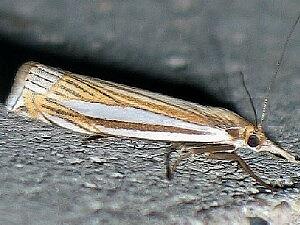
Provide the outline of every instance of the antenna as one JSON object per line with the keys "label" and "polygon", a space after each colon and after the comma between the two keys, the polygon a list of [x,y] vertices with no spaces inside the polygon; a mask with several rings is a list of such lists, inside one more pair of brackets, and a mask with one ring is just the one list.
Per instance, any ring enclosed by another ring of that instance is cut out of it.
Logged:
{"label": "antenna", "polygon": [[255,119],[255,125],[257,128],[258,123],[257,114],[256,109],[255,109],[253,100],[247,87],[245,82],[245,78],[243,73],[244,72],[240,71],[240,76],[241,74],[242,78],[243,85],[249,98],[252,109],[254,113]]}
{"label": "antenna", "polygon": [[259,126],[262,127],[263,122],[265,118],[267,108],[271,90],[273,86],[279,71],[284,57],[286,52],[287,46],[294,31],[300,19],[300,14],[299,14],[290,31],[283,46],[283,49],[279,59],[276,65],[276,69],[273,74],[273,76],[271,80],[267,89],[267,94],[265,98],[264,99],[262,111],[261,120]]}

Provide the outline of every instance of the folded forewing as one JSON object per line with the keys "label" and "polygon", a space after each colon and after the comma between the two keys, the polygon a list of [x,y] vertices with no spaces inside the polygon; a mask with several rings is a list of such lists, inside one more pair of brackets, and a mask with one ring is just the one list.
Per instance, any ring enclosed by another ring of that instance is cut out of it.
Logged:
{"label": "folded forewing", "polygon": [[242,127],[250,123],[233,112],[221,108],[207,107],[166,96],[97,79],[87,77],[56,69],[36,63],[27,63],[22,66],[18,72],[12,92],[7,101],[7,105],[9,109],[19,111],[26,115],[63,126],[77,131],[89,133],[98,133],[102,132],[122,136],[137,137],[156,140],[169,140],[203,142],[222,142],[230,140],[230,136],[225,129]]}

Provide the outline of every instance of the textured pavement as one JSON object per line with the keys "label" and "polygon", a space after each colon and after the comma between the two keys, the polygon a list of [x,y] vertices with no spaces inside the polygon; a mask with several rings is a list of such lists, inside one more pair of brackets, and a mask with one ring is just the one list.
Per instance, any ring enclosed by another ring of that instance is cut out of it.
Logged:
{"label": "textured pavement", "polygon": [[[258,1],[242,1],[226,3],[213,1],[201,2],[194,0],[151,1],[141,0],[120,2],[114,1],[75,1],[15,1],[1,0],[0,5],[0,95],[2,102],[8,93],[15,72],[20,64],[32,60],[64,69],[157,91],[203,104],[224,106],[253,121],[253,115],[239,75],[239,70],[245,73],[248,88],[252,95],[259,114],[266,87],[271,77],[285,38],[300,6],[297,0],[292,1],[265,3]],[[209,160],[199,156],[181,165],[173,180],[166,181],[164,166],[167,143],[155,143],[146,141],[111,138],[83,144],[84,136],[65,129],[30,120],[9,112],[0,104],[0,224],[201,224],[245,224],[258,225],[267,224],[299,223],[299,183],[300,167],[268,154],[258,154],[242,148],[239,153],[260,176],[268,181],[296,186],[274,193],[267,192],[232,162]],[[299,65],[300,43],[300,30],[298,26],[293,36],[272,95],[266,128],[270,137],[294,154],[299,154],[300,92],[300,69]]]}
{"label": "textured pavement", "polygon": [[[0,224],[100,224],[107,223],[112,224],[147,223],[151,224],[180,223],[192,223],[198,221],[214,221],[223,222],[228,221],[246,224],[247,218],[252,215],[265,217],[277,210],[275,206],[285,201],[288,206],[289,221],[293,214],[297,214],[298,188],[289,188],[273,194],[263,189],[237,167],[236,163],[224,161],[208,160],[203,157],[199,157],[182,164],[171,181],[166,180],[164,164],[165,160],[166,144],[135,140],[112,138],[89,143],[83,145],[84,136],[65,129],[48,125],[20,117],[8,112],[1,105],[0,109],[1,135],[0,141],[1,145],[0,150],[1,169],[0,178],[1,187],[0,194]],[[288,185],[299,183],[300,167],[286,162],[266,154],[254,154],[247,150],[241,150],[240,154],[259,175],[267,181],[284,183]],[[292,149],[297,148],[290,143]]]}

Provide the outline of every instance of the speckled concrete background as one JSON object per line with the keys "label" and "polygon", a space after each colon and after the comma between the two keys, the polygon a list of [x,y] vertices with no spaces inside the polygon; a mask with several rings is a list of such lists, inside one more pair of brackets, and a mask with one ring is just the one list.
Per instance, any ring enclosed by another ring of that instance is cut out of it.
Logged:
{"label": "speckled concrete background", "polygon": [[[157,1],[13,1],[1,0],[0,5],[0,74],[0,96],[3,101],[8,92],[15,72],[20,64],[26,61],[33,60],[79,73],[83,73],[156,91],[183,98],[203,104],[225,106],[252,120],[252,113],[240,78],[237,74],[241,70],[246,74],[248,87],[259,110],[266,86],[271,76],[285,38],[299,11],[300,1],[273,1],[269,3],[260,1],[209,1],[183,0]],[[241,156],[264,178],[273,182],[281,182],[297,185],[275,194],[267,193],[231,162],[208,160],[201,157],[183,165],[172,181],[166,181],[164,175],[164,156],[166,144],[132,140],[107,139],[94,142],[87,145],[82,144],[83,136],[61,128],[48,126],[7,112],[4,107],[0,105],[0,224],[144,224],[268,224],[282,224],[285,220],[295,224],[299,223],[299,207],[298,184],[300,168],[267,154],[257,154],[245,149],[240,151]],[[272,97],[268,127],[270,136],[292,152],[299,154],[299,83],[300,30],[298,26],[293,36]]]}

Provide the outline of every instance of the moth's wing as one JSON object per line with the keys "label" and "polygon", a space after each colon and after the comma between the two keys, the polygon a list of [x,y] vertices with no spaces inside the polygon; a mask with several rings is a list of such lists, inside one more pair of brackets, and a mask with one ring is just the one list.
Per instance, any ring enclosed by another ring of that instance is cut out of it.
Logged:
{"label": "moth's wing", "polygon": [[228,110],[220,108],[204,106],[186,101],[155,93],[110,82],[74,74],[57,69],[45,66],[38,63],[30,62],[23,65],[18,71],[12,91],[8,98],[7,103],[8,108],[13,110],[24,105],[22,92],[25,89],[32,91],[35,95],[39,94],[57,99],[74,100],[101,103],[108,105],[129,106],[180,119],[185,121],[189,121],[198,124],[220,127],[242,127],[250,123],[236,114]]}
{"label": "moth's wing", "polygon": [[[17,74],[14,86],[7,102],[8,109],[18,110],[32,117],[37,118],[41,116],[56,123],[59,121],[56,117],[66,119],[70,113],[69,118],[76,118],[75,123],[80,123],[89,125],[84,129],[89,129],[96,133],[98,129],[92,129],[97,118],[98,122],[108,120],[121,121],[129,123],[137,130],[137,126],[131,124],[136,124],[142,128],[144,124],[148,124],[148,132],[156,132],[160,129],[165,129],[166,133],[166,138],[172,129],[173,133],[179,134],[183,137],[195,135],[202,135],[200,139],[207,141],[203,136],[204,133],[208,139],[210,134],[222,138],[210,140],[225,140],[229,138],[223,128],[232,127],[240,127],[248,123],[236,114],[224,109],[203,106],[166,96],[122,85],[74,74],[49,67],[36,63],[29,62],[23,65],[19,70]],[[94,115],[85,114],[89,108]],[[49,103],[59,104],[54,106],[49,106]],[[100,127],[116,128],[106,125]],[[107,132],[116,132],[116,130],[107,130]],[[43,107],[48,105],[47,109]],[[51,107],[55,108],[50,110]]]}

